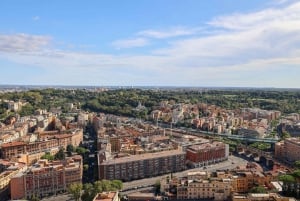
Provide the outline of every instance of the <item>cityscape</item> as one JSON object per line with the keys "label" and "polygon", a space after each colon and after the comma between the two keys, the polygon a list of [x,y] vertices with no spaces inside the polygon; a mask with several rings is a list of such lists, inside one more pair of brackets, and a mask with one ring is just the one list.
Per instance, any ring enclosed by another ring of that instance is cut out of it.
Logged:
{"label": "cityscape", "polygon": [[0,201],[17,200],[43,201],[206,201],[300,201],[300,67],[300,12],[300,2],[296,0],[253,0],[249,1],[223,0],[200,1],[196,0],[184,0],[80,1],[62,1],[13,0],[0,2]]}
{"label": "cityscape", "polygon": [[[278,90],[269,91],[265,89],[254,90],[242,89],[228,89],[224,90],[209,88],[188,89],[184,88],[162,89],[116,88],[65,88],[21,89],[13,87],[1,89],[1,128],[0,132],[1,160],[1,200],[18,200],[22,199],[37,200],[66,200],[70,199],[93,200],[117,199],[122,200],[268,200],[289,200],[298,198],[298,174],[300,142],[300,113],[288,113],[289,110],[298,110],[298,104],[294,105],[285,102],[298,97],[300,91]],[[230,102],[236,107],[231,109],[213,104],[221,99],[224,105],[228,104],[225,97],[230,97]],[[272,98],[278,96],[289,107],[283,108]],[[261,109],[259,107],[273,107],[273,110]],[[150,95],[157,100],[144,99]],[[241,101],[246,94],[250,99]],[[116,105],[112,103],[113,97],[117,100]],[[126,110],[118,109],[123,104]],[[96,104],[92,97],[97,98]],[[281,113],[278,107],[283,109]],[[265,98],[260,100],[261,95]],[[161,100],[156,96],[161,96]]]}

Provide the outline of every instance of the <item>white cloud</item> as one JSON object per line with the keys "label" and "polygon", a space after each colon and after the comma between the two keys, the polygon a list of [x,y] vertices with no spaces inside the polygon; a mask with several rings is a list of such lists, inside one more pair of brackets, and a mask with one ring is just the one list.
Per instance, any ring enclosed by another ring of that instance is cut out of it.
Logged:
{"label": "white cloud", "polygon": [[299,1],[297,0],[271,0],[271,5],[283,5],[288,4]]}
{"label": "white cloud", "polygon": [[[102,83],[106,84],[127,85],[135,84],[152,85],[237,86],[279,86],[283,87],[300,86],[300,79],[291,79],[300,74],[300,3],[294,3],[282,8],[271,8],[247,14],[242,13],[216,17],[208,23],[213,34],[202,36],[196,35],[198,31],[174,31],[173,35],[168,31],[159,31],[147,30],[139,32],[140,38],[116,41],[112,44],[117,48],[143,47],[150,42],[146,39],[155,38],[166,39],[172,37],[185,35],[185,39],[178,39],[163,48],[152,50],[152,54],[136,55],[121,55],[80,52],[70,52],[49,48],[50,38],[46,36],[14,35],[0,35],[0,49],[2,57],[18,63],[43,67],[50,75],[56,73],[58,68],[61,75],[56,77],[58,83],[73,84],[70,82],[81,84],[97,84]],[[50,81],[54,78],[41,77],[41,79]],[[62,75],[69,75],[68,80]],[[192,28],[189,30],[197,30]]]}
{"label": "white cloud", "polygon": [[254,28],[260,28],[258,29],[266,28],[262,26],[269,26],[275,23],[281,23],[281,25],[285,25],[282,23],[287,23],[291,20],[295,20],[299,21],[300,17],[299,13],[300,7],[300,3],[295,3],[283,8],[272,8],[252,13],[245,14],[241,13],[236,13],[231,15],[225,16],[220,16],[213,19],[213,20],[207,23],[210,25],[216,27],[224,28],[230,30],[250,30]]}
{"label": "white cloud", "polygon": [[198,32],[199,32],[200,29],[198,28],[189,28],[179,27],[175,27],[167,30],[163,30],[157,31],[159,30],[154,30],[148,29],[150,30],[144,30],[137,33],[137,35],[145,37],[161,39],[173,37],[183,36],[187,36],[192,35]]}
{"label": "white cloud", "polygon": [[147,45],[150,43],[149,40],[151,38],[160,39],[164,39],[173,37],[186,36],[192,35],[196,33],[201,29],[197,28],[190,28],[190,29],[182,27],[174,27],[167,30],[150,30],[152,29],[140,31],[134,35],[138,36],[136,38],[128,39],[117,40],[112,42],[112,46],[116,48],[117,49],[121,49],[138,47],[142,47]]}
{"label": "white cloud", "polygon": [[148,44],[148,43],[147,39],[143,38],[134,38],[134,39],[118,40],[113,42],[112,44],[115,48],[119,49],[128,48],[138,47],[142,47]]}
{"label": "white cloud", "polygon": [[169,47],[159,50],[154,51],[155,54],[166,55],[182,58],[182,60],[189,61],[190,58],[197,58],[196,64],[210,64],[213,66],[219,65],[218,66],[237,63],[237,64],[250,62],[251,60],[262,59],[267,59],[281,57],[289,57],[299,50],[300,38],[300,16],[299,12],[300,8],[300,3],[297,3],[282,9],[268,9],[258,12],[246,14],[235,14],[216,18],[209,23],[216,29],[220,27],[228,30],[224,33],[176,41]]}
{"label": "white cloud", "polygon": [[47,36],[32,35],[26,34],[21,33],[21,34],[8,35],[0,34],[0,52],[28,52],[37,51],[48,46],[51,40],[51,38]]}

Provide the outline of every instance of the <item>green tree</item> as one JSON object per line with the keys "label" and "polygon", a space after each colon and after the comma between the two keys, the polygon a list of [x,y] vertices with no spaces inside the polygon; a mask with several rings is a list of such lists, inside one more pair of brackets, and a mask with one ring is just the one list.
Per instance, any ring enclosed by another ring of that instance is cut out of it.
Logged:
{"label": "green tree", "polygon": [[30,199],[30,201],[40,201],[40,199],[34,194],[33,194]]}
{"label": "green tree", "polygon": [[280,177],[279,175],[279,180],[285,183],[294,183],[296,181],[294,177],[291,175],[281,175]]}
{"label": "green tree", "polygon": [[68,144],[66,150],[68,152],[74,152],[75,151],[75,147],[71,144]]}
{"label": "green tree", "polygon": [[88,164],[84,164],[83,166],[83,170],[86,171],[88,170],[89,166]]}
{"label": "green tree", "polygon": [[156,194],[160,193],[160,189],[161,185],[159,180],[157,180],[154,185]]}
{"label": "green tree", "polygon": [[92,201],[96,194],[94,188],[94,187],[91,183],[87,183],[83,185],[83,193],[81,197],[81,200],[84,201]]}
{"label": "green tree", "polygon": [[300,160],[296,160],[298,161],[295,161],[294,166],[295,164],[296,168],[300,169]]}
{"label": "green tree", "polygon": [[103,192],[102,183],[101,181],[97,181],[93,183],[95,184],[93,186],[94,192],[95,194]]}
{"label": "green tree", "polygon": [[111,186],[111,182],[108,180],[103,180],[101,181],[102,189],[104,192],[109,191],[112,189]]}
{"label": "green tree", "polygon": [[296,169],[298,170],[295,170],[292,174],[293,177],[297,179],[300,179],[300,169]]}
{"label": "green tree", "polygon": [[253,187],[252,190],[251,188],[249,192],[252,193],[266,193],[267,192],[265,188],[262,186],[255,186],[257,187]]}
{"label": "green tree", "polygon": [[81,155],[84,155],[88,150],[83,147],[76,147],[76,152]]}
{"label": "green tree", "polygon": [[288,132],[284,131],[282,134],[282,139],[290,138],[291,136]]}
{"label": "green tree", "polygon": [[31,90],[32,91],[25,92],[24,95],[24,99],[28,101],[30,103],[34,105],[35,105],[41,102],[43,98],[43,97],[40,93],[39,91],[35,91]]}
{"label": "green tree", "polygon": [[123,184],[122,181],[118,180],[111,180],[113,181],[107,180],[103,180],[99,181],[96,181],[94,184],[94,189],[95,193],[98,193],[108,191],[113,191],[120,190],[123,188]]}
{"label": "green tree", "polygon": [[262,150],[267,150],[271,148],[271,144],[267,143],[257,142],[253,143],[249,146]]}
{"label": "green tree", "polygon": [[66,156],[65,155],[64,148],[60,148],[58,152],[56,153],[54,157],[56,161],[57,160],[64,160]]}
{"label": "green tree", "polygon": [[75,148],[72,144],[68,144],[66,149],[68,157],[69,156],[73,155],[72,154],[73,151],[74,153],[75,149]]}
{"label": "green tree", "polygon": [[28,116],[33,114],[35,109],[34,108],[30,103],[26,103],[28,104],[24,105],[19,113],[21,116]]}
{"label": "green tree", "polygon": [[79,200],[81,196],[82,187],[83,187],[81,183],[74,183],[70,184],[70,185],[68,189],[68,192],[72,195],[75,200],[75,201],[79,201]]}
{"label": "green tree", "polygon": [[123,189],[123,185],[122,181],[118,180],[114,180],[112,181],[111,182],[111,187],[116,190],[119,190]]}
{"label": "green tree", "polygon": [[54,156],[49,153],[47,153],[40,158],[42,159],[46,159],[50,161],[54,160]]}

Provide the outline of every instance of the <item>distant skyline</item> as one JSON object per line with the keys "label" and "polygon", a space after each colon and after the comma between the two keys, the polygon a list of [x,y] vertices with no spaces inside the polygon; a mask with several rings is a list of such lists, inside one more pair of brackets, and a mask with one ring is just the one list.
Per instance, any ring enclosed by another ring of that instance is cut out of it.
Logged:
{"label": "distant skyline", "polygon": [[248,1],[234,0],[142,0],[120,1],[115,0],[105,1],[53,0],[49,1],[27,0],[0,1],[0,84],[35,85],[131,86],[162,86],[259,87],[300,88],[300,5],[300,1],[294,0],[252,0]]}

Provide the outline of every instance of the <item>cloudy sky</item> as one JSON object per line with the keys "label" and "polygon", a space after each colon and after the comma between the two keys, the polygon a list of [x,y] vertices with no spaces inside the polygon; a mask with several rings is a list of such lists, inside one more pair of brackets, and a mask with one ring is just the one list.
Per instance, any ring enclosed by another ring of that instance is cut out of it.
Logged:
{"label": "cloudy sky", "polygon": [[31,0],[5,0],[0,2],[0,84],[55,85],[111,85],[120,86],[203,86],[246,87],[283,87],[300,88],[300,1],[292,0],[184,0],[135,0],[125,1],[115,0],[99,1],[53,0],[49,1]]}

